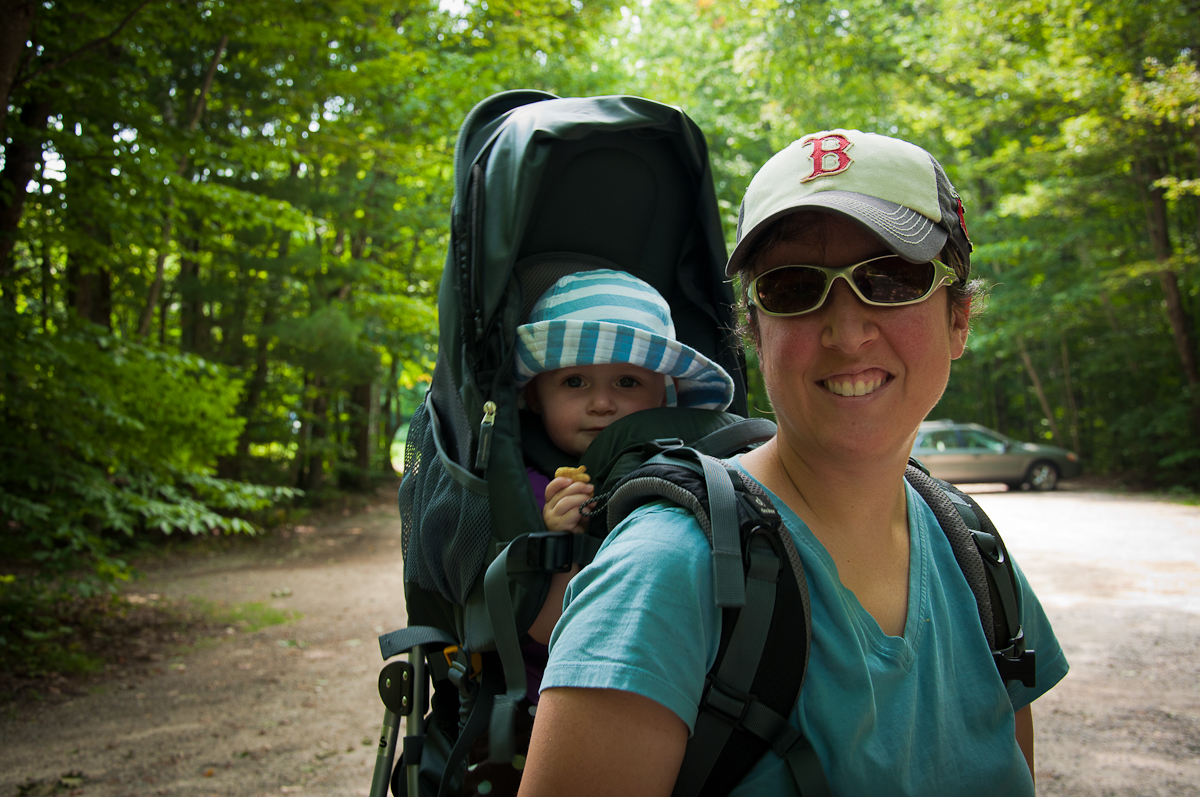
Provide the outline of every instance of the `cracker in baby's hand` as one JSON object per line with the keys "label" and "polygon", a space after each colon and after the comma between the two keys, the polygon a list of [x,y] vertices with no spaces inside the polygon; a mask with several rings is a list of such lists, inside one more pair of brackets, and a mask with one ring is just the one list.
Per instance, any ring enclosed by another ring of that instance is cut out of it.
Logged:
{"label": "cracker in baby's hand", "polygon": [[556,470],[554,474],[555,478],[565,477],[570,478],[576,482],[582,482],[586,483],[590,482],[590,477],[586,472],[586,466],[581,466],[577,467],[561,467]]}

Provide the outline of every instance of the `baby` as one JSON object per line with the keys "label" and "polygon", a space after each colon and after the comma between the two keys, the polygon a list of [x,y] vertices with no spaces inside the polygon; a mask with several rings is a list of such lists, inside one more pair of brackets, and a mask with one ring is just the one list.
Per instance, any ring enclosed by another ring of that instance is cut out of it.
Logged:
{"label": "baby", "polygon": [[[604,269],[575,273],[559,279],[535,304],[528,322],[518,328],[516,368],[518,389],[524,389],[527,406],[541,418],[549,439],[565,453],[580,458],[597,436],[612,423],[635,412],[655,407],[680,406],[724,410],[734,398],[734,383],[724,369],[695,350],[677,341],[668,303],[651,285],[625,272]],[[549,531],[585,532],[587,520],[581,514],[582,507],[592,496],[595,488],[588,481],[564,474],[551,478],[530,468],[530,480],[536,496],[544,496],[543,519]],[[569,580],[579,568],[575,565],[570,572],[554,574],[549,594],[528,635],[544,645],[561,613],[562,598]]]}

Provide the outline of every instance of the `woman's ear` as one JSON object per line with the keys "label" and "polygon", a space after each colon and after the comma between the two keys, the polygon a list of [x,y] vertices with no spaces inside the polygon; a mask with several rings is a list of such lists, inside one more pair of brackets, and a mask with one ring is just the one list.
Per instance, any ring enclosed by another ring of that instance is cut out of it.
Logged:
{"label": "woman's ear", "polygon": [[951,359],[959,359],[964,352],[969,333],[969,323],[971,304],[969,297],[963,304],[952,303],[950,318],[950,327],[949,331],[950,337]]}

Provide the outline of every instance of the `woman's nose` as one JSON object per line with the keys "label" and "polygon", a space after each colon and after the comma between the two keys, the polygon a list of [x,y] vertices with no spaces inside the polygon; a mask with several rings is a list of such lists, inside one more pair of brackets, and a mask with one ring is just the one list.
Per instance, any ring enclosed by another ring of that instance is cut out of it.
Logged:
{"label": "woman's nose", "polygon": [[844,278],[837,278],[831,287],[822,310],[824,325],[822,331],[822,343],[827,346],[848,352],[853,352],[874,341],[880,335],[872,307],[862,302]]}

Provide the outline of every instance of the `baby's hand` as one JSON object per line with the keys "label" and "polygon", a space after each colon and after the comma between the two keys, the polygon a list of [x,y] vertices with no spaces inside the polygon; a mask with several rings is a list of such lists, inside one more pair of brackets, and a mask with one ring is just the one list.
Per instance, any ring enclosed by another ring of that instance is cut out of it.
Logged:
{"label": "baby's hand", "polygon": [[589,483],[574,480],[570,477],[565,476],[552,479],[545,489],[546,502],[543,512],[543,518],[548,531],[569,531],[580,534],[586,530],[588,519],[582,516],[581,509],[584,503],[591,499],[594,492],[594,486]]}

